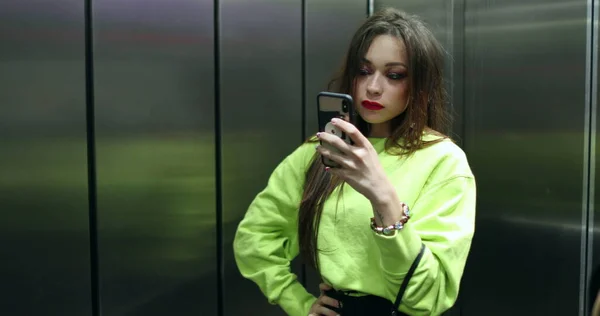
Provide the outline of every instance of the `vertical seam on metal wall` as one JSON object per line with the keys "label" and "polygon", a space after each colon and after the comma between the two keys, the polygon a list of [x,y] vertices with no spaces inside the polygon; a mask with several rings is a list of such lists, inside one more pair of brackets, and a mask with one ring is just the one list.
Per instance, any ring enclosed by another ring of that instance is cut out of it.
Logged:
{"label": "vertical seam on metal wall", "polygon": [[584,230],[582,244],[582,256],[580,282],[580,300],[581,304],[580,311],[586,315],[589,313],[588,308],[590,302],[588,302],[588,281],[593,265],[593,240],[594,218],[595,171],[595,140],[597,120],[596,116],[597,110],[597,69],[598,21],[598,9],[595,0],[588,0],[586,54],[586,115],[590,116],[585,120],[589,127],[586,131],[588,151],[587,156],[587,184],[586,188],[587,196],[583,217]]}
{"label": "vertical seam on metal wall", "polygon": [[302,137],[302,143],[306,137],[306,91],[306,28],[306,0],[302,0],[301,3],[301,107],[302,117],[301,115],[302,123],[301,129]]}
{"label": "vertical seam on metal wall", "polygon": [[98,248],[97,209],[97,192],[96,169],[95,134],[94,70],[93,39],[92,0],[85,0],[84,5],[85,63],[86,110],[87,148],[88,188],[88,214],[89,234],[90,256],[90,268],[92,315],[97,316],[101,315],[99,271]]}
{"label": "vertical seam on metal wall", "polygon": [[[307,94],[306,85],[306,0],[302,0],[301,3],[301,122],[301,132],[302,136],[301,143],[303,143],[306,138],[306,126],[307,122],[306,117],[306,92]],[[301,263],[301,274],[300,278],[303,285],[306,286],[306,265],[303,263]]]}
{"label": "vertical seam on metal wall", "polygon": [[590,249],[593,241],[591,234],[593,230],[593,211],[594,195],[595,163],[595,143],[596,121],[596,90],[595,86],[596,78],[596,64],[597,60],[596,47],[597,41],[595,27],[595,17],[596,19],[594,0],[588,0],[587,10],[586,41],[586,72],[585,105],[584,162],[584,181],[582,219],[582,224],[584,228],[582,232],[580,271],[580,306],[579,311],[580,315],[587,315],[588,311],[588,276],[591,269],[592,257]]}
{"label": "vertical seam on metal wall", "polygon": [[[449,24],[451,32],[449,37],[450,41],[449,46],[452,49],[450,69],[450,74],[452,98],[451,100],[452,104],[451,110],[453,115],[459,116],[460,124],[456,131],[460,140],[460,145],[466,153],[465,145],[466,143],[466,108],[465,85],[464,81],[465,75],[465,11],[465,0],[452,0],[450,4]],[[462,315],[463,311],[463,305],[465,294],[463,289],[459,295],[455,304],[458,315]],[[453,117],[452,124],[453,129],[455,126],[456,118]],[[456,111],[457,106],[462,110]],[[460,36],[460,40],[456,40],[457,36]],[[455,87],[458,83],[458,88]]]}
{"label": "vertical seam on metal wall", "polygon": [[[590,84],[591,115],[590,142],[590,177],[588,189],[590,193],[589,197],[588,218],[588,238],[586,247],[588,252],[586,275],[586,280],[588,280],[593,268],[593,241],[595,205],[595,184],[596,146],[597,123],[598,69],[598,17],[599,9],[597,0],[591,0],[591,13],[592,11],[591,22],[592,44],[590,48],[591,60],[591,68],[589,73],[591,77]],[[589,297],[587,290],[587,281],[586,284],[585,298]]]}
{"label": "vertical seam on metal wall", "polygon": [[589,137],[589,167],[588,190],[588,200],[586,230],[586,262],[584,299],[584,303],[588,305],[587,299],[588,297],[588,281],[593,262],[593,242],[594,214],[595,184],[595,165],[596,161],[595,152],[597,117],[597,47],[598,40],[597,27],[597,7],[594,0],[589,0],[590,19],[589,24],[589,32],[590,36],[587,40],[591,42],[588,52],[591,56],[588,59],[590,67],[588,71],[589,78],[589,82],[588,86],[589,90],[588,94],[589,102],[590,124]]}
{"label": "vertical seam on metal wall", "polygon": [[[450,98],[449,102],[450,108],[448,109],[451,114],[451,125],[449,128],[452,130],[455,124],[457,111],[456,110],[456,93],[455,85],[456,87],[455,76],[456,49],[455,36],[455,0],[451,0],[445,3],[450,3],[450,9],[446,13],[446,18],[447,18],[445,30],[450,30],[450,32],[445,35],[448,42],[448,46],[446,49],[447,53],[446,54],[447,57],[446,60],[449,60],[449,74],[445,74],[449,77],[449,90]],[[455,133],[452,131],[451,135]],[[452,52],[448,52],[449,49]],[[462,138],[462,135],[459,136]]]}
{"label": "vertical seam on metal wall", "polygon": [[460,32],[462,37],[461,46],[461,75],[462,84],[461,89],[462,97],[461,95],[462,109],[462,127],[461,131],[462,135],[462,146],[466,152],[467,140],[466,142],[467,136],[467,104],[466,99],[467,101],[466,78],[466,17],[467,5],[466,0],[461,0],[461,19],[462,19]]}
{"label": "vertical seam on metal wall", "polygon": [[[465,76],[465,48],[466,36],[465,31],[466,19],[465,15],[466,9],[466,0],[452,0],[451,5],[451,30],[452,34],[450,35],[452,51],[451,77],[452,95],[452,112],[456,115],[460,115],[460,124],[457,131],[463,151],[467,152],[466,147],[466,124],[467,124]],[[455,304],[458,315],[462,315],[463,313],[466,291],[462,290]],[[457,103],[461,110],[458,114],[456,110]],[[457,36],[460,36],[460,40],[456,40]],[[457,90],[456,84],[460,84]],[[453,119],[453,127],[455,126],[454,121]]]}
{"label": "vertical seam on metal wall", "polygon": [[217,314],[221,316],[224,315],[224,261],[223,228],[222,189],[222,146],[221,121],[220,102],[221,104],[220,91],[220,15],[220,0],[214,0],[214,36],[214,102],[215,128],[214,132],[215,136],[215,181],[216,231],[217,271]]}
{"label": "vertical seam on metal wall", "polygon": [[[460,30],[462,38],[461,43],[461,76],[460,80],[462,81],[461,85],[462,119],[461,134],[462,132],[462,146],[466,154],[468,154],[467,145],[467,125],[469,121],[467,118],[467,113],[468,108],[467,104],[466,73],[466,40],[466,27],[467,21],[466,17],[467,7],[467,0],[461,0],[461,28]],[[459,307],[459,315],[463,315],[464,309],[465,295],[463,295],[461,299],[461,303]]]}

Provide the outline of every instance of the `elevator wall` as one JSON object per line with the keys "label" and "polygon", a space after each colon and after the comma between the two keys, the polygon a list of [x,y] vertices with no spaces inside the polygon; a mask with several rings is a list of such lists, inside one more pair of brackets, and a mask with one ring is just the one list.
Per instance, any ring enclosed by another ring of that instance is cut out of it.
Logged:
{"label": "elevator wall", "polygon": [[85,48],[83,2],[73,0],[60,0],[49,2],[30,0],[0,1],[0,257],[1,278],[0,315],[91,315],[90,249],[88,223],[88,189],[86,123]]}
{"label": "elevator wall", "polygon": [[302,136],[302,61],[302,7],[300,1],[248,1],[221,0],[220,5],[220,75],[221,143],[222,211],[223,225],[224,315],[240,315],[250,312],[259,315],[280,315],[282,310],[269,304],[256,285],[241,277],[238,271],[233,254],[232,244],[237,226],[255,195],[261,190],[275,166],[300,143]]}
{"label": "elevator wall", "polygon": [[[305,32],[305,122],[304,139],[314,135],[318,132],[317,113],[317,94],[322,91],[326,91],[330,81],[335,78],[343,64],[346,52],[349,47],[352,35],[366,17],[368,12],[365,1],[361,0],[343,0],[343,6],[341,0],[307,0],[306,5]],[[305,265],[304,270],[305,286],[309,292],[316,296],[320,294],[319,287],[320,280],[315,270]]]}
{"label": "elevator wall", "polygon": [[[416,0],[399,2],[388,0],[379,0],[374,2],[376,10],[386,7],[392,7],[406,11],[421,18],[431,30],[445,50],[446,57],[444,67],[444,73],[445,87],[449,97],[448,111],[452,114],[453,120],[451,135],[452,139],[459,145],[463,145],[464,141],[463,115],[464,107],[463,96],[464,92],[463,75],[463,26],[464,22],[463,11],[464,3],[460,0],[450,0],[420,1]],[[455,306],[444,314],[446,316],[453,316],[460,315],[461,303],[461,296],[460,294]]]}
{"label": "elevator wall", "polygon": [[431,0],[427,1],[409,0],[400,2],[392,0],[374,0],[375,11],[387,7],[393,7],[417,16],[427,25],[441,44],[445,51],[444,77],[446,90],[448,94],[450,101],[448,110],[452,115],[453,120],[451,136],[456,143],[462,146],[464,139],[464,124],[463,120],[464,104],[464,87],[463,74],[464,64],[463,60],[464,56],[463,50],[464,40],[464,0]]}
{"label": "elevator wall", "polygon": [[495,1],[467,0],[465,4],[465,147],[478,182],[478,206],[476,235],[463,282],[462,315],[578,315],[583,293],[586,245],[585,235],[589,186],[589,136],[591,132],[588,122],[590,105],[585,99],[590,83],[586,78],[589,69],[587,51],[589,2],[584,0],[574,1]]}
{"label": "elevator wall", "polygon": [[213,2],[201,1],[173,0],[166,2],[95,0],[93,4],[94,70],[94,92],[95,102],[99,280],[103,315],[215,315],[217,311],[217,257],[215,137],[214,26]]}
{"label": "elevator wall", "polygon": [[[589,187],[591,188],[588,203],[588,223],[587,236],[588,240],[587,249],[587,255],[584,262],[587,269],[585,270],[586,280],[590,280],[593,271],[600,269],[600,214],[595,211],[600,209],[600,192],[595,185],[596,181],[599,177],[600,166],[597,165],[597,157],[599,157],[598,136],[600,132],[598,128],[598,101],[600,98],[600,92],[598,80],[598,75],[600,71],[600,65],[598,61],[598,57],[600,53],[599,33],[600,17],[600,2],[594,0],[592,10],[588,10],[588,24],[588,52],[590,56],[588,60],[588,78],[589,82],[587,95],[590,106],[590,118],[589,122],[591,131],[590,136],[590,172]],[[590,296],[594,297],[596,293],[590,293],[586,291],[584,297],[585,309],[594,303],[587,300]]]}
{"label": "elevator wall", "polygon": [[[3,278],[0,315],[284,315],[279,307],[269,304],[256,285],[240,276],[231,250],[235,231],[253,198],[265,185],[274,167],[316,130],[316,98],[342,64],[352,34],[367,15],[367,0],[160,1],[60,0],[49,3],[33,0],[0,2],[0,267]],[[389,5],[423,17],[447,51],[445,79],[454,115],[453,139],[466,151],[479,186],[476,233],[456,306],[445,315],[584,315],[587,280],[592,269],[600,264],[596,186],[598,34],[598,0],[544,1],[489,0],[407,1],[373,0],[375,10]],[[290,268],[313,294],[318,295],[318,275],[296,258]],[[94,45],[86,53],[86,38]],[[86,4],[92,14],[86,18]]]}

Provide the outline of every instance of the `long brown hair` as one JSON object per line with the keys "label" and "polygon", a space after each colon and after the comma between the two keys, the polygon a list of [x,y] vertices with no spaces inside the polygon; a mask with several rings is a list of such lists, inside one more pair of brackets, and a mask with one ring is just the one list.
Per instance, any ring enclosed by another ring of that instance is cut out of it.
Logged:
{"label": "long brown hair", "polygon": [[[420,149],[443,139],[450,125],[450,117],[446,110],[447,96],[444,88],[443,75],[444,52],[443,48],[423,22],[416,17],[395,9],[386,8],[369,17],[358,29],[352,39],[342,68],[339,73],[329,84],[330,91],[353,95],[355,79],[359,73],[360,61],[366,54],[374,38],[380,35],[392,35],[404,42],[408,57],[409,102],[406,111],[391,120],[390,137],[386,139],[385,148],[388,153],[400,156],[409,156]],[[326,172],[321,160],[320,154],[316,153],[306,173],[303,195],[299,208],[298,223],[298,231],[300,254],[320,274],[317,244],[320,221],[324,203],[338,186],[343,185],[343,181]],[[371,125],[356,115],[354,123],[363,134],[368,136]],[[433,133],[443,137],[435,141],[424,141],[422,137],[424,132]],[[307,142],[316,142],[313,137]]]}

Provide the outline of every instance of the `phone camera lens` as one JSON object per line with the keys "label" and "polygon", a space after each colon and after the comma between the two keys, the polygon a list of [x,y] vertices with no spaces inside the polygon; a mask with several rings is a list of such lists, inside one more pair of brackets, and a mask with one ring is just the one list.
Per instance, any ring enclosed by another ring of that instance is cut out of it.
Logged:
{"label": "phone camera lens", "polygon": [[343,112],[348,112],[348,105],[346,100],[343,100],[342,103],[342,108]]}

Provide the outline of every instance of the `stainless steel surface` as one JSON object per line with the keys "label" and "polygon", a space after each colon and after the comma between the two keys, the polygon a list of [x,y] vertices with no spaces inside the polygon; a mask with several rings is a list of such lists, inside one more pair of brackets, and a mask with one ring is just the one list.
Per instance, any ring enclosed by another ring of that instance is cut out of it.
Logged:
{"label": "stainless steel surface", "polygon": [[593,208],[594,192],[593,185],[595,176],[594,172],[595,162],[595,146],[592,140],[596,129],[595,124],[596,120],[595,113],[596,109],[595,100],[596,95],[592,95],[592,91],[596,88],[591,86],[593,78],[592,79],[593,52],[592,48],[593,40],[593,9],[590,1],[587,1],[586,24],[586,74],[585,110],[584,123],[584,142],[583,181],[582,208],[582,216],[581,220],[584,228],[581,233],[580,257],[579,300],[579,315],[588,315],[586,310],[587,296],[587,287],[589,266],[592,262],[592,251],[591,247],[590,230],[593,230],[593,222],[589,221],[589,216],[593,216]]}
{"label": "stainless steel surface", "polygon": [[[428,26],[443,46],[447,53],[445,64],[444,75],[446,82],[446,88],[449,95],[450,103],[449,111],[452,111],[454,124],[451,137],[461,146],[464,140],[463,123],[462,117],[464,109],[463,90],[464,86],[463,79],[463,50],[464,38],[463,34],[464,20],[464,0],[406,1],[379,0],[375,1],[376,11],[386,7],[393,7],[407,12],[407,13],[419,16]],[[448,316],[455,315],[460,315],[461,293],[457,302],[453,308],[444,314]]]}
{"label": "stainless steel surface", "polygon": [[301,144],[302,136],[302,114],[301,50],[302,6],[300,1],[276,1],[272,0],[248,1],[220,0],[221,61],[219,66],[221,77],[221,102],[222,146],[223,220],[225,315],[283,315],[283,311],[277,306],[271,306],[255,284],[241,277],[233,256],[232,244],[236,228],[256,194],[264,188],[271,173],[279,162]]}
{"label": "stainless steel surface", "polygon": [[[307,0],[305,21],[306,25],[306,92],[305,96],[306,104],[305,112],[306,118],[306,138],[313,135],[318,131],[317,114],[317,94],[321,91],[326,91],[328,83],[341,67],[352,36],[356,30],[366,18],[366,4],[364,0]],[[319,295],[319,277],[313,269],[306,267],[306,286],[308,291],[315,295]]]}
{"label": "stainless steel surface", "polygon": [[445,72],[446,88],[450,98],[451,111],[453,115],[454,123],[453,134],[451,135],[457,143],[462,144],[463,139],[462,120],[464,103],[463,98],[463,83],[462,79],[463,53],[462,47],[463,43],[464,0],[427,0],[429,1],[415,0],[398,1],[394,0],[375,0],[375,9],[379,10],[385,7],[391,7],[405,11],[410,14],[419,16],[428,26],[442,45],[446,51],[447,55],[444,72]]}
{"label": "stainless steel surface", "polygon": [[589,280],[593,271],[600,265],[600,214],[596,212],[600,209],[600,196],[597,196],[600,192],[596,187],[597,179],[599,179],[600,166],[598,166],[599,149],[597,136],[598,134],[598,116],[600,113],[598,110],[598,100],[600,100],[600,90],[598,86],[598,74],[600,70],[598,59],[600,51],[599,40],[600,3],[596,0],[590,0],[588,3],[588,16],[590,17],[588,27],[588,46],[587,48],[589,53],[588,66],[594,67],[589,72],[589,83],[588,88],[590,99],[591,129],[590,138],[591,136],[590,150],[592,154],[590,157],[590,172],[591,176],[589,185],[590,193],[589,209],[588,250],[586,263],[586,273],[585,291],[583,291],[586,313],[589,313],[587,307],[594,302],[588,302],[589,294]]}
{"label": "stainless steel surface", "polygon": [[447,87],[450,98],[452,118],[453,124],[452,128],[453,132],[451,136],[459,146],[464,147],[465,127],[465,77],[464,73],[465,65],[464,59],[465,38],[464,34],[465,28],[465,0],[451,0],[447,8],[447,14],[449,17],[447,23],[449,30],[444,44],[448,53],[448,57],[445,70],[445,77],[447,81]]}
{"label": "stainless steel surface", "polygon": [[453,20],[452,10],[453,2],[460,0],[431,0],[427,1],[413,0],[400,1],[394,0],[375,0],[375,10],[377,11],[385,7],[391,7],[399,9],[418,16],[424,20],[430,28],[436,37],[442,44],[445,49],[451,51],[452,35],[452,18]]}
{"label": "stainless steel surface", "polygon": [[[302,88],[302,1],[263,0],[251,2],[220,0],[221,64],[214,65],[214,1],[140,1],[94,0],[94,22],[100,286],[103,315],[217,315],[216,174],[223,174],[224,315],[284,315],[280,308],[269,305],[256,285],[240,277],[231,250],[234,233],[251,200],[264,186],[273,168],[307,136],[316,133],[316,97],[340,65],[352,34],[365,17],[371,2],[376,10],[388,4],[424,17],[449,53],[446,72],[455,112],[455,137],[463,144],[478,182],[478,219],[475,239],[463,281],[459,305],[448,315],[582,315],[585,276],[600,263],[600,216],[594,213],[600,200],[595,189],[598,85],[598,0],[545,1],[487,0],[415,1],[307,0],[305,10],[305,92]],[[91,315],[90,251],[89,244],[83,1],[61,0],[52,2],[8,0],[0,2],[0,200],[1,271],[3,280],[0,315]],[[215,167],[215,71],[220,71],[222,171]],[[319,283],[313,271],[308,270],[306,288],[317,296]],[[593,33],[589,33],[586,18],[594,16]],[[301,273],[296,259],[292,271]]]}
{"label": "stainless steel surface", "polygon": [[96,0],[94,4],[95,78],[96,97],[99,258],[103,315],[216,315],[217,287],[214,115],[214,30],[212,1],[140,1]]}
{"label": "stainless steel surface", "polygon": [[478,217],[474,242],[463,282],[462,315],[579,315],[580,254],[582,241],[582,197],[587,188],[583,186],[585,145],[586,89],[586,18],[587,1],[496,1],[466,0],[465,30],[466,150],[478,183]]}
{"label": "stainless steel surface", "polygon": [[14,0],[0,2],[0,236],[2,243],[0,250],[1,291],[0,300],[0,315],[91,315],[90,261],[88,220],[85,81],[84,48],[84,14],[82,1],[60,0],[49,2]]}
{"label": "stainless steel surface", "polygon": [[313,135],[318,131],[317,120],[317,94],[321,91],[326,91],[328,84],[343,64],[345,54],[350,44],[351,37],[366,17],[365,0],[307,0],[306,5],[306,120],[306,137]]}

